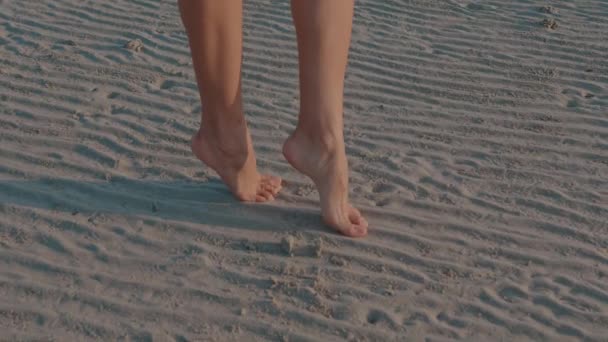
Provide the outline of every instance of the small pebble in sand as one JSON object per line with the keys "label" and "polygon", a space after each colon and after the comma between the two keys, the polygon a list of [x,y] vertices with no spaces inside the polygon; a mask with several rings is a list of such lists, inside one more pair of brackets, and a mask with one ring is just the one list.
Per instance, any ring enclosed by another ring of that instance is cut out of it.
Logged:
{"label": "small pebble in sand", "polygon": [[270,278],[271,285],[270,287],[271,289],[274,288],[279,285],[280,281],[276,277],[272,276]]}
{"label": "small pebble in sand", "polygon": [[442,270],[443,275],[449,278],[452,278],[456,277],[456,273],[451,269],[449,268],[447,268]]}
{"label": "small pebble in sand", "polygon": [[63,40],[58,42],[63,45],[75,46],[78,44],[75,41],[68,39],[67,40]]}
{"label": "small pebble in sand", "polygon": [[393,296],[395,295],[395,291],[392,284],[387,284],[385,288],[384,287],[383,295],[388,296]]}
{"label": "small pebble in sand", "polygon": [[343,259],[339,257],[335,256],[331,256],[329,260],[334,265],[342,267],[346,265],[346,261]]}
{"label": "small pebble in sand", "polygon": [[546,28],[553,30],[557,29],[558,27],[557,21],[555,19],[551,18],[547,18],[542,21],[542,25]]}
{"label": "small pebble in sand", "polygon": [[559,12],[555,7],[546,5],[548,6],[544,6],[539,9],[542,12],[550,14],[557,14]]}
{"label": "small pebble in sand", "polygon": [[137,52],[141,52],[144,46],[141,40],[137,39],[133,40],[132,40],[126,43],[124,47],[127,49]]}
{"label": "small pebble in sand", "polygon": [[287,236],[282,239],[280,245],[283,252],[292,257],[294,249],[295,245],[295,239],[291,236]]}
{"label": "small pebble in sand", "polygon": [[395,294],[394,290],[389,288],[390,289],[385,289],[383,293],[385,295],[383,296],[387,296],[391,297],[396,295]]}

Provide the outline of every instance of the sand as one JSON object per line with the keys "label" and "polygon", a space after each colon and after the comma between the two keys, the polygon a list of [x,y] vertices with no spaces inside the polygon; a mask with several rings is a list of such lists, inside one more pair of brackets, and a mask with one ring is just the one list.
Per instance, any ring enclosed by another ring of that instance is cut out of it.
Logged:
{"label": "sand", "polygon": [[281,197],[267,205],[246,205],[235,202],[213,173],[190,155],[188,140],[198,126],[200,107],[185,35],[173,0],[78,1],[74,0],[0,1],[0,332],[2,340],[109,341],[441,341],[459,339],[470,341],[580,340],[608,342],[608,38],[608,2],[600,1],[358,0],[346,91],[346,137],[351,167],[352,199],[371,221],[369,237],[355,241],[331,233],[320,223],[317,194],[310,182],[291,169],[281,155],[281,145],[296,123],[298,99],[295,39],[287,1],[245,1],[244,89],[247,113],[262,171],[281,174],[287,181]]}

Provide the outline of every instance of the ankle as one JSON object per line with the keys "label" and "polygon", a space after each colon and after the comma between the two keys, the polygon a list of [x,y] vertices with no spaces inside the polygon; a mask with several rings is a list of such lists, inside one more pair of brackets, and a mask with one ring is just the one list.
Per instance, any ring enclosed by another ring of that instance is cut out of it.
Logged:
{"label": "ankle", "polygon": [[325,129],[316,127],[304,126],[298,125],[298,126],[293,134],[294,139],[300,141],[313,147],[317,151],[329,154],[334,154],[344,149],[344,142],[342,129]]}
{"label": "ankle", "polygon": [[217,126],[207,125],[203,125],[193,137],[192,142],[193,145],[205,145],[220,153],[223,157],[231,159],[246,159],[249,154],[248,140],[247,135],[248,134],[246,126],[241,129],[238,127],[233,127],[229,129],[219,128]]}
{"label": "ankle", "polygon": [[202,116],[200,127],[201,129],[218,132],[228,132],[233,131],[237,128],[242,128],[246,126],[246,122],[243,114],[239,113],[223,112],[225,111],[215,112],[205,111]]}

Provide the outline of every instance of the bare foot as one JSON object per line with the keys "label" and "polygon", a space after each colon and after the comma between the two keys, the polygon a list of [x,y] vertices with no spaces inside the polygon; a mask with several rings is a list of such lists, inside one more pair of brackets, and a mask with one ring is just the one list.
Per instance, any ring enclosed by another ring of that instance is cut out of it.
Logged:
{"label": "bare foot", "polygon": [[[250,137],[246,127],[241,127],[240,129],[220,130],[202,129],[192,137],[191,146],[194,155],[218,174],[238,200],[250,202],[264,202],[273,200],[281,188],[281,178],[268,175],[260,175],[257,170],[255,155]],[[235,132],[235,136],[226,136],[226,132]],[[223,136],[218,136],[217,131],[223,132]]]}
{"label": "bare foot", "polygon": [[367,233],[368,223],[358,210],[349,204],[348,195],[348,167],[344,144],[339,138],[335,141],[322,141],[318,133],[312,136],[297,129],[284,144],[283,152],[288,162],[299,171],[311,178],[317,187],[320,197],[322,215],[325,223],[344,235],[352,237],[364,237]]}

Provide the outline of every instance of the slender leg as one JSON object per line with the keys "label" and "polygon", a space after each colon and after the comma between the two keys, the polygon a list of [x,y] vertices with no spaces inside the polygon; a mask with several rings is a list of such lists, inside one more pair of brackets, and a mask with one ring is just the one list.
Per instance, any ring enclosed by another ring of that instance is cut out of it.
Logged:
{"label": "slender leg", "polygon": [[348,193],[348,168],[343,135],[343,100],[344,80],[350,43],[354,5],[354,0],[292,0],[291,5],[298,39],[300,84],[300,108],[299,121],[295,131],[285,143],[283,151],[286,158],[296,169],[310,177],[316,185],[320,195],[321,210],[325,223],[344,235],[358,237],[366,235],[368,224],[359,211],[349,204]]}
{"label": "slender leg", "polygon": [[281,188],[281,179],[273,176],[261,175],[257,172],[255,155],[243,113],[241,90],[242,34],[242,0],[179,0],[179,6],[183,22],[188,35],[203,110],[200,129],[192,138],[192,151],[203,163],[215,170],[237,198],[243,201],[271,201]]}

